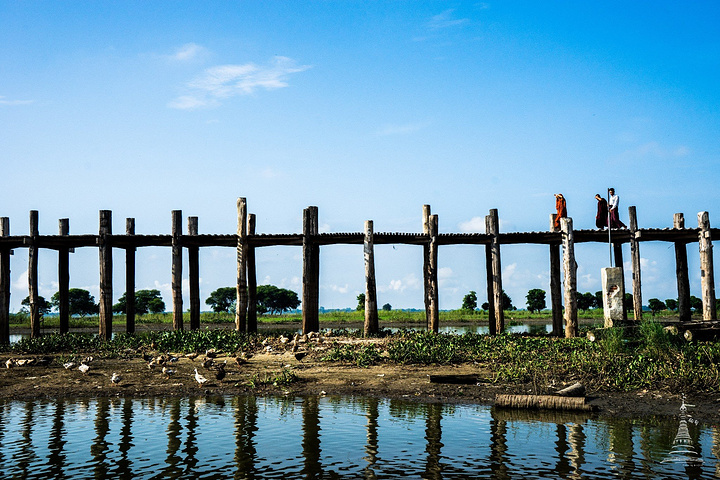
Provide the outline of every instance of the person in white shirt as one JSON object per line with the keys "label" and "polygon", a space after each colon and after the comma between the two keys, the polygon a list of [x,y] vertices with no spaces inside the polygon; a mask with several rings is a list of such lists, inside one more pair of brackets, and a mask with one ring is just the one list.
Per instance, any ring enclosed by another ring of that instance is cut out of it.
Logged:
{"label": "person in white shirt", "polygon": [[609,196],[608,207],[610,214],[610,228],[627,228],[625,224],[620,221],[618,209],[619,205],[619,196],[615,194],[614,188],[609,188],[608,190]]}

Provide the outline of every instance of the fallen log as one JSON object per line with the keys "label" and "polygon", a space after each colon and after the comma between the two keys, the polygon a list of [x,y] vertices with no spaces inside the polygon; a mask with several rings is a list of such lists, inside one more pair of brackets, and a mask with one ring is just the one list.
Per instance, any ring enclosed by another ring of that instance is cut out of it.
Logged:
{"label": "fallen log", "polygon": [[495,403],[495,407],[512,408],[537,409],[568,410],[595,411],[595,407],[587,403],[585,397],[566,397],[550,395],[521,395],[501,394],[496,396]]}
{"label": "fallen log", "polygon": [[712,340],[720,336],[720,328],[715,328],[712,327],[708,328],[694,328],[685,330],[683,334],[684,339],[689,342],[694,341],[703,341]]}
{"label": "fallen log", "polygon": [[556,392],[557,395],[567,397],[585,397],[585,386],[578,382],[570,386],[560,390]]}

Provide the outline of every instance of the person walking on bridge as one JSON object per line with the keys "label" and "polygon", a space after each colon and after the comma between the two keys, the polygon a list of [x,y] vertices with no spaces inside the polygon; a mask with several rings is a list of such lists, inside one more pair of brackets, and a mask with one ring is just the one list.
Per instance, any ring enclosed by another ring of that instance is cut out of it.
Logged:
{"label": "person walking on bridge", "polygon": [[625,224],[620,221],[618,209],[619,205],[619,196],[615,194],[614,188],[609,188],[608,190],[609,198],[608,202],[609,216],[610,223],[609,228],[627,228]]}

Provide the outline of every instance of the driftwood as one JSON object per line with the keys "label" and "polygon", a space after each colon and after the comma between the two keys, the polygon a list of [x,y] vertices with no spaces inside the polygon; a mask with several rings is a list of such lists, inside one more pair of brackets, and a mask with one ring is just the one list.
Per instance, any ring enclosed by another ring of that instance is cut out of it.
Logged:
{"label": "driftwood", "polygon": [[551,395],[517,395],[501,394],[496,396],[495,403],[495,407],[534,409],[571,410],[594,411],[595,407],[587,403],[585,397],[567,397]]}
{"label": "driftwood", "polygon": [[556,392],[556,394],[561,396],[568,397],[584,397],[586,391],[584,386],[580,383],[577,383]]}
{"label": "driftwood", "polygon": [[708,327],[710,328],[700,328],[688,329],[684,331],[683,336],[687,342],[694,341],[701,341],[712,340],[720,336],[720,328]]}

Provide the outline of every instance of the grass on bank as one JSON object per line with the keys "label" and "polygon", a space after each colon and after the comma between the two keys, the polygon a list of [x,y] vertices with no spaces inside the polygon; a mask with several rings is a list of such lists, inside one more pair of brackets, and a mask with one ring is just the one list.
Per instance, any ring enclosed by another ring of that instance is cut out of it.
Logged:
{"label": "grass on bank", "polygon": [[[470,333],[461,335],[403,331],[391,335],[387,330],[382,331],[383,343],[335,344],[330,336],[320,360],[350,362],[362,367],[384,363],[438,365],[469,363],[476,364],[479,372],[487,372],[487,381],[495,383],[530,384],[544,388],[568,382],[580,381],[592,390],[629,391],[641,389],[666,390],[676,392],[720,392],[720,342],[685,342],[682,337],[672,336],[653,320],[646,320],[630,335],[627,330],[611,329],[600,341],[591,342],[584,338],[563,339],[542,335],[505,334],[493,336]],[[32,355],[93,353],[109,357],[134,357],[148,350],[179,353],[200,352],[213,348],[230,353],[261,349],[263,338],[277,339],[278,334],[246,334],[224,329],[192,331],[154,331],[136,335],[118,334],[110,341],[103,341],[95,334],[49,334],[36,339],[24,339],[14,344],[0,346],[0,351]]]}

